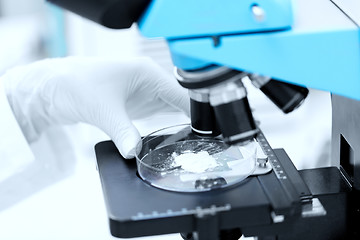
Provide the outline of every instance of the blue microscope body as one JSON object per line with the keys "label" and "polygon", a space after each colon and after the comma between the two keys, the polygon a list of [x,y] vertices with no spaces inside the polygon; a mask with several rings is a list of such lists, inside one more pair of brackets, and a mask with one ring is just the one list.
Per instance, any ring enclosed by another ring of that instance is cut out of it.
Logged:
{"label": "blue microscope body", "polygon": [[[137,24],[141,32],[146,38],[163,37],[167,39],[174,65],[183,69],[197,69],[210,63],[227,66],[231,68],[272,77],[311,88],[327,91],[360,100],[360,32],[358,26],[353,22],[331,2],[326,0],[313,1],[309,0],[294,1],[288,0],[266,1],[267,0],[252,1],[248,0],[244,1],[232,0],[225,1],[209,0],[199,0],[195,1],[185,0],[153,0]],[[261,7],[263,16],[257,17],[253,7]]]}

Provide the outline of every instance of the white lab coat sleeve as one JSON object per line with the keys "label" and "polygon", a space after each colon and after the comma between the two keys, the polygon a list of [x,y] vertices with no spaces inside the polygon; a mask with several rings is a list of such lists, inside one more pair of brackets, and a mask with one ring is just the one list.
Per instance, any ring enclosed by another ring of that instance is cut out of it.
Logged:
{"label": "white lab coat sleeve", "polygon": [[20,172],[27,166],[36,159],[34,155],[17,121],[9,104],[4,87],[0,76],[0,183],[9,177],[16,173]]}

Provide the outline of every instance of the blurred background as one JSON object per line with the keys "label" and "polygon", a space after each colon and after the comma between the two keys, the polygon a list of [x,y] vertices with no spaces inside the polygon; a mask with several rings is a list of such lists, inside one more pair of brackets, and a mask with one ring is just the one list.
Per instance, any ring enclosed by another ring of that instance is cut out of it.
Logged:
{"label": "blurred background", "polygon": [[124,58],[142,55],[148,55],[153,57],[158,60],[161,65],[168,69],[171,69],[171,63],[165,42],[161,40],[146,40],[139,36],[136,26],[126,30],[115,30],[106,29],[96,24],[68,12],[66,12],[42,0],[29,0],[25,1],[17,0],[0,0],[0,12],[1,60],[1,72],[13,65],[27,62],[46,57],[60,57],[68,55],[119,57]]}
{"label": "blurred background", "polygon": [[[96,168],[93,146],[98,142],[109,138],[94,127],[83,124],[65,127],[65,131],[54,128],[48,131],[64,138],[63,142],[55,144],[45,135],[31,147],[35,152],[36,163],[21,170],[16,177],[0,184],[0,239],[10,240],[15,239],[60,239],[74,240],[81,239],[113,239],[109,233],[107,216],[99,178]],[[11,67],[50,57],[79,56],[94,56],[124,59],[139,56],[149,56],[170,73],[173,67],[166,43],[163,39],[143,39],[135,26],[125,30],[110,30],[47,3],[43,0],[0,0],[0,75]],[[260,126],[273,147],[283,147],[287,152],[298,168],[308,168],[328,165],[330,152],[329,144],[331,120],[329,93],[312,90],[304,105],[293,113],[285,116],[260,93],[247,84],[249,95],[249,100],[256,119],[260,121]],[[143,136],[162,127],[190,121],[184,115],[174,112],[150,117],[134,122]],[[178,234],[140,239],[181,239]],[[61,159],[55,153],[63,152]]]}
{"label": "blurred background", "polygon": [[[108,221],[95,159],[94,146],[97,142],[110,139],[103,133],[94,127],[84,124],[79,124],[72,126],[50,128],[37,142],[31,145],[35,157],[35,161],[18,170],[17,174],[0,183],[0,239],[12,240],[25,239],[43,240],[48,239],[54,240],[59,239],[77,240],[84,239],[114,239],[109,232]],[[0,0],[0,76],[12,67],[47,58],[71,56],[96,56],[125,59],[144,55],[152,57],[156,62],[168,71],[172,73],[172,65],[166,43],[162,39],[150,40],[142,38],[135,26],[129,29],[116,31],[104,28],[96,24],[41,0]],[[174,112],[135,121],[135,124],[143,135],[172,124],[188,122],[187,116]],[[140,239],[181,239],[178,234]],[[6,140],[6,136],[1,136],[0,144]],[[62,141],[54,142],[54,135]]]}

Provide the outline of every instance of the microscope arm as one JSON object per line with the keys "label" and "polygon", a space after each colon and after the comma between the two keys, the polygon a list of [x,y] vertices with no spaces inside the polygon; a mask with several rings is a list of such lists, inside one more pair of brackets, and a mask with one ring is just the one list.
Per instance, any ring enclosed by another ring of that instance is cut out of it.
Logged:
{"label": "microscope arm", "polygon": [[359,100],[360,96],[360,35],[358,27],[330,1],[314,1],[303,0],[298,2],[294,17],[294,23],[291,29],[282,31],[264,32],[249,34],[239,34],[187,39],[169,39],[168,41],[174,64],[180,68],[194,68],[211,63],[227,66],[233,69],[268,76],[292,83],[308,87],[327,91]]}
{"label": "microscope arm", "polygon": [[[355,22],[343,13],[332,1],[322,0],[315,1],[307,0],[296,1],[286,0],[269,1],[261,0],[254,2],[248,0],[244,1],[230,0],[225,4],[216,0],[152,0],[46,0],[110,28],[127,28],[137,21],[141,33],[146,37],[163,37],[167,39],[174,64],[178,68],[187,70],[196,69],[212,64],[229,67],[241,71],[263,75],[300,85],[327,91],[359,100],[360,96],[360,51],[360,38],[359,29]],[[342,80],[346,78],[346,85]]]}

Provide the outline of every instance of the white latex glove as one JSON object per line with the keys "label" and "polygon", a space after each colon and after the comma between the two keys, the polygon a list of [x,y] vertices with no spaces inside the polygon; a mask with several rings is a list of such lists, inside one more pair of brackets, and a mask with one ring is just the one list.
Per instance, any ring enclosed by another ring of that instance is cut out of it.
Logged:
{"label": "white latex glove", "polygon": [[161,68],[148,58],[141,58],[125,61],[106,59],[70,57],[58,59],[48,59],[12,69],[2,76],[9,102],[20,125],[29,142],[33,141],[49,126],[55,124],[70,124],[80,122],[88,123],[98,127],[110,136],[123,156],[128,159],[135,155],[135,148],[140,139],[139,133],[132,123],[130,119],[148,116],[156,112],[169,110],[169,104],[189,114],[189,100],[187,91],[182,88],[171,75],[165,73]]}

